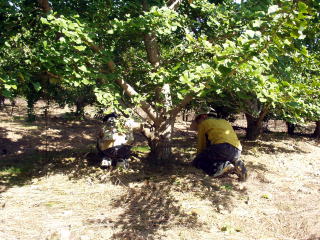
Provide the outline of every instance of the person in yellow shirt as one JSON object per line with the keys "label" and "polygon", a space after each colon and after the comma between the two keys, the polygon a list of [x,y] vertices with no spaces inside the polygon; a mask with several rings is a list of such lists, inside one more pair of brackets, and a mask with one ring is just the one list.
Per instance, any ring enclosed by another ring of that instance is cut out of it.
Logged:
{"label": "person in yellow shirt", "polygon": [[198,131],[197,154],[195,159],[193,160],[192,165],[203,170],[208,174],[214,177],[219,177],[229,173],[236,173],[241,181],[245,181],[247,177],[247,171],[243,163],[240,159],[242,148],[241,144],[231,124],[227,121],[223,119],[212,118],[207,114],[201,114],[196,116],[191,125],[191,129]]}

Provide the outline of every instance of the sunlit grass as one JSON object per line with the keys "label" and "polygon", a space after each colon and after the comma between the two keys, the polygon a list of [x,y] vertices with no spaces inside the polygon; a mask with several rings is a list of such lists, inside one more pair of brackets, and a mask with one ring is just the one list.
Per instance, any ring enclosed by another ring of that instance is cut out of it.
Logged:
{"label": "sunlit grass", "polygon": [[19,175],[20,174],[25,171],[23,168],[15,167],[8,167],[10,168],[6,168],[2,170],[0,170],[0,176],[10,175],[15,176]]}
{"label": "sunlit grass", "polygon": [[132,151],[136,152],[149,153],[150,151],[150,147],[148,146],[134,146],[132,149]]}

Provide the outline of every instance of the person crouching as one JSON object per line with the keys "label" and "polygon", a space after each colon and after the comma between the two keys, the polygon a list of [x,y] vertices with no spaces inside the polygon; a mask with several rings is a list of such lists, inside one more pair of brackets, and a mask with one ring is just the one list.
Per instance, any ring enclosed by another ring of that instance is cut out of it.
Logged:
{"label": "person crouching", "polygon": [[128,167],[128,160],[131,155],[131,150],[132,146],[130,145],[133,141],[133,133],[128,130],[130,129],[123,129],[123,131],[119,131],[119,126],[117,126],[117,122],[119,117],[116,113],[112,113],[106,115],[103,119],[104,126],[102,128],[99,134],[97,141],[97,149],[101,158],[102,158],[101,163],[102,168],[116,167],[120,166],[126,168]]}
{"label": "person crouching", "polygon": [[240,158],[242,147],[238,138],[230,123],[223,119],[218,119],[209,117],[208,114],[201,114],[196,116],[191,125],[191,129],[198,131],[197,154],[195,159],[193,160],[192,165],[204,171],[209,175],[215,177],[219,177],[229,173],[236,173],[238,176],[240,181],[245,181],[247,178],[247,171],[243,162]]}

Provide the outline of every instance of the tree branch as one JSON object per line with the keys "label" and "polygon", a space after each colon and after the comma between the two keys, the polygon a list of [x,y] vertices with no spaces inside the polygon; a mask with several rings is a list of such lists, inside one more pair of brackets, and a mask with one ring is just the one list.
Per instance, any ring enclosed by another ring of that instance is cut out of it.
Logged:
{"label": "tree branch", "polygon": [[178,105],[174,108],[168,112],[170,116],[163,124],[163,126],[165,126],[167,125],[175,119],[178,114],[182,109],[183,108],[193,99],[194,95],[190,94],[186,95],[182,101],[181,101],[179,105]]}
{"label": "tree branch", "polygon": [[186,95],[182,101],[173,109],[169,111],[170,115],[170,118],[175,118],[177,115],[182,109],[183,108],[193,99],[194,95],[189,94],[187,95]]}
{"label": "tree branch", "polygon": [[[133,97],[138,95],[138,94],[131,85],[130,85],[122,79],[118,78],[114,81],[116,81],[118,85],[122,88],[129,97]],[[140,103],[143,110],[153,122],[157,123],[158,121],[156,112],[154,110],[151,105],[144,101],[141,101]]]}
{"label": "tree branch", "polygon": [[262,122],[264,118],[268,112],[270,105],[271,104],[267,104],[267,105],[263,107],[262,111],[260,112],[258,120],[260,122],[261,120]]}
{"label": "tree branch", "polygon": [[[151,105],[144,101],[140,101],[141,107],[137,107],[140,109],[144,112],[145,112],[148,117],[154,122],[157,122],[157,116],[156,112]],[[129,97],[137,96],[138,94],[134,89],[132,86],[122,79],[115,79],[116,83],[120,86]],[[93,51],[97,53],[101,51],[102,49],[102,47],[101,47],[89,42],[86,43],[91,47],[91,48]],[[107,62],[107,66],[109,71],[111,72],[115,72],[116,68],[116,67],[115,63],[111,60],[112,61]],[[145,117],[141,116],[141,111],[138,115],[144,118]]]}
{"label": "tree branch", "polygon": [[183,0],[174,0],[172,1],[173,0],[167,2],[167,4],[168,8],[172,10],[176,10],[179,6]]}

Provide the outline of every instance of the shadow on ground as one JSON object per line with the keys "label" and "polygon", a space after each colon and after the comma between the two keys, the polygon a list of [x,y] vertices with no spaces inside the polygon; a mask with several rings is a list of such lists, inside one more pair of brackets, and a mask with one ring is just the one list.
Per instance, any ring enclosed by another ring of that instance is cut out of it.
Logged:
{"label": "shadow on ground", "polygon": [[5,149],[7,156],[1,155],[0,157],[4,158],[11,155],[17,154],[30,153],[37,149],[40,150],[46,149],[52,151],[61,151],[65,149],[79,148],[81,146],[85,146],[94,143],[98,132],[99,122],[94,120],[88,121],[71,121],[53,118],[46,123],[44,120],[40,120],[33,123],[27,123],[21,120],[16,121],[7,127],[0,127],[0,142],[1,150]]}
{"label": "shadow on ground", "polygon": [[[32,154],[26,153],[18,156],[12,155],[1,162],[0,167],[2,187],[2,192],[15,185],[20,186],[27,184],[32,184],[32,179],[58,174],[67,175],[72,182],[81,179],[88,179],[93,186],[97,183],[110,182],[127,188],[126,193],[112,203],[113,207],[125,209],[119,217],[111,223],[117,230],[113,235],[113,239],[151,239],[160,230],[177,226],[192,229],[200,225],[199,218],[197,212],[188,211],[179,204],[176,193],[192,194],[210,202],[218,212],[221,208],[229,210],[233,209],[236,196],[247,194],[245,190],[240,189],[234,176],[218,179],[214,179],[207,176],[201,171],[190,166],[186,162],[175,160],[169,165],[156,168],[145,163],[145,153],[137,152],[136,156],[132,158],[130,170],[117,169],[113,171],[103,170],[98,167],[88,165],[87,160],[89,149],[76,150],[70,149],[61,151],[37,151]],[[181,155],[176,155],[174,159],[179,159]],[[90,157],[94,157],[93,152]]]}
{"label": "shadow on ground", "polygon": [[[130,170],[124,170],[118,169],[113,171],[103,170],[96,166],[88,166],[87,156],[97,157],[94,152],[94,133],[98,126],[95,122],[67,122],[63,120],[53,119],[49,128],[56,130],[57,135],[52,134],[48,141],[51,145],[54,141],[63,142],[46,151],[42,149],[36,151],[34,146],[43,146],[45,138],[42,134],[45,125],[37,124],[38,128],[32,131],[33,135],[28,132],[16,141],[1,137],[1,146],[9,146],[10,153],[3,155],[0,164],[0,179],[3,186],[2,191],[16,185],[20,186],[31,183],[33,179],[56,174],[63,174],[68,176],[70,180],[87,179],[91,181],[92,186],[96,183],[110,182],[127,188],[126,193],[112,203],[113,207],[124,209],[123,213],[111,223],[118,231],[112,237],[116,239],[152,239],[156,232],[158,235],[161,229],[171,228],[175,226],[185,227],[190,229],[197,228],[201,223],[197,212],[190,211],[179,205],[177,200],[179,193],[192,195],[209,202],[217,212],[224,210],[230,211],[234,208],[236,199],[242,198],[246,199],[247,191],[239,186],[236,175],[217,179],[207,176],[201,171],[192,167],[187,163],[190,163],[195,154],[196,136],[194,132],[177,131],[173,139],[174,151],[173,162],[167,166],[152,167],[145,163],[145,153],[138,152],[131,160]],[[244,154],[249,154],[254,148],[268,152],[272,152],[272,146],[260,141],[253,142],[243,141]],[[267,166],[256,163],[247,163],[248,171],[268,171]],[[277,147],[276,152],[298,152],[285,147]],[[1,136],[6,136],[6,129],[1,127],[0,132]],[[281,134],[280,138],[286,137]],[[272,137],[273,141],[278,140]]]}
{"label": "shadow on ground", "polygon": [[318,234],[318,236],[314,234],[315,235],[312,235],[305,240],[320,240],[320,236]]}
{"label": "shadow on ground", "polygon": [[[247,195],[246,190],[241,189],[234,178],[228,178],[214,179],[203,174],[203,172],[178,161],[164,168],[150,168],[145,165],[141,166],[138,173],[116,174],[113,177],[115,184],[122,184],[129,187],[127,193],[113,203],[113,207],[125,207],[125,210],[114,224],[114,226],[121,230],[113,235],[113,239],[153,239],[153,235],[159,230],[169,228],[176,226],[189,228],[191,230],[198,227],[200,224],[197,212],[188,211],[178,204],[179,200],[178,193],[189,194],[199,197],[202,199],[209,200],[214,207],[218,212],[221,208],[231,210],[234,206],[234,200],[236,195]],[[194,206],[195,208],[200,206]]]}
{"label": "shadow on ground", "polygon": [[114,202],[113,207],[121,207],[125,206],[125,210],[114,224],[114,226],[120,230],[119,232],[114,234],[112,238],[115,239],[153,239],[153,235],[160,229],[165,229],[177,225],[190,228],[190,230],[199,226],[197,214],[188,214],[178,205],[176,199],[170,194],[171,187],[164,182],[161,183],[146,184],[139,188],[130,188],[127,194],[120,199]]}

